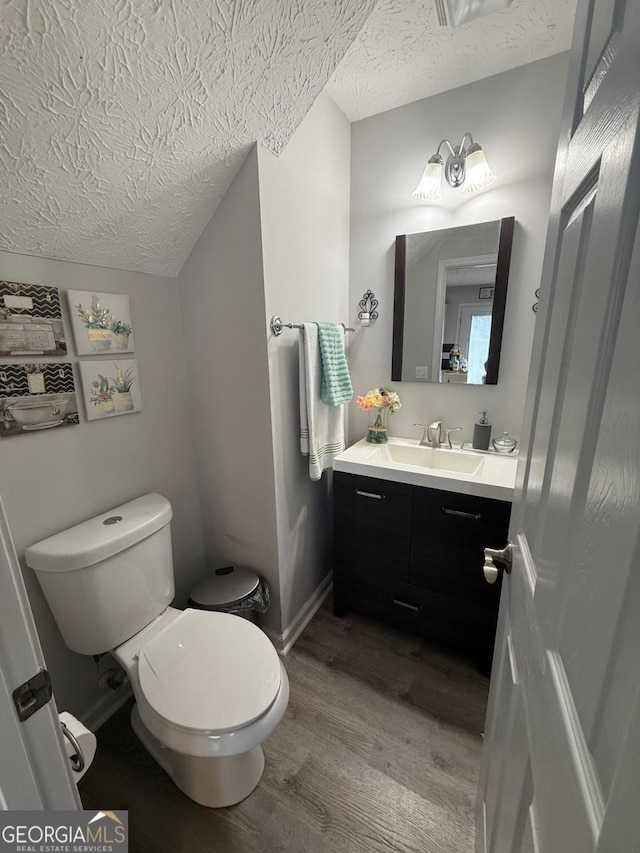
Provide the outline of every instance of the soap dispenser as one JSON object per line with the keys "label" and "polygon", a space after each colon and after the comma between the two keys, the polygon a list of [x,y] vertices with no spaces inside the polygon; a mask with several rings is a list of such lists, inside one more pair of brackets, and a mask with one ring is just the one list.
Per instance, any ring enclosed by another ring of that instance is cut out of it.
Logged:
{"label": "soap dispenser", "polygon": [[490,441],[491,431],[491,426],[486,417],[488,411],[484,410],[476,413],[481,415],[480,420],[474,424],[474,428],[472,445],[474,449],[484,450],[488,450]]}

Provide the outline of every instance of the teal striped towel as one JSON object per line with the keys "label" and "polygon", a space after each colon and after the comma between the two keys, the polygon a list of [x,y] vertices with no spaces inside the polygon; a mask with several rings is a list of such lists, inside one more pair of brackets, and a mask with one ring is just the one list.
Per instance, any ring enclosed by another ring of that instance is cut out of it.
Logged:
{"label": "teal striped towel", "polygon": [[346,359],[344,347],[344,332],[343,328],[334,323],[318,322],[318,334],[322,365],[320,397],[322,402],[329,406],[338,406],[351,400],[353,396],[353,390]]}

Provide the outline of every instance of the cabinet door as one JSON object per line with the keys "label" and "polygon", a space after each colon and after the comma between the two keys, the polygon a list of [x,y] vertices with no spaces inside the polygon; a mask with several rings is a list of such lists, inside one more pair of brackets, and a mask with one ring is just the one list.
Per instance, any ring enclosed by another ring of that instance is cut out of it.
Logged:
{"label": "cabinet door", "polygon": [[413,490],[409,485],[336,472],[334,476],[334,547],[335,563],[346,564],[381,576],[402,580],[407,580],[409,567]]}
{"label": "cabinet door", "polygon": [[497,607],[500,584],[488,585],[483,577],[484,547],[502,548],[507,538],[510,510],[510,504],[506,502],[431,489],[415,489],[411,561],[409,582],[464,601]]}

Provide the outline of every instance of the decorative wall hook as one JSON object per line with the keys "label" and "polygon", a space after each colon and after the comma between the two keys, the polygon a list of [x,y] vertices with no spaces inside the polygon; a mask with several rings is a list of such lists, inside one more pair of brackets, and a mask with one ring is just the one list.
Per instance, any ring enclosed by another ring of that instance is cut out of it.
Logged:
{"label": "decorative wall hook", "polygon": [[358,302],[360,310],[358,314],[362,326],[369,326],[371,320],[375,320],[379,317],[376,309],[379,303],[374,294],[371,290],[367,290],[363,295],[363,298]]}

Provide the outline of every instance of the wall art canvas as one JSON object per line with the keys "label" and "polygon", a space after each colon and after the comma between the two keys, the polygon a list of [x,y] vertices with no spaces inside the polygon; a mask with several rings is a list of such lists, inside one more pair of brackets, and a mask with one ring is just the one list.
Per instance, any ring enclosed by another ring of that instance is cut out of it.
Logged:
{"label": "wall art canvas", "polygon": [[79,362],[86,415],[89,421],[142,411],[142,402],[137,360],[123,360],[117,361],[89,361]]}
{"label": "wall art canvas", "polygon": [[28,435],[79,424],[78,411],[72,365],[68,361],[44,364],[0,363],[0,440],[19,435]]}
{"label": "wall art canvas", "polygon": [[131,353],[135,351],[133,327],[128,296],[123,294],[68,290],[69,307],[77,354],[82,355],[101,355],[105,357],[118,356],[122,353]]}
{"label": "wall art canvas", "polygon": [[49,356],[66,356],[67,351],[62,318],[59,292],[57,288],[41,285],[4,281],[0,281],[0,356],[7,357],[44,355]]}

